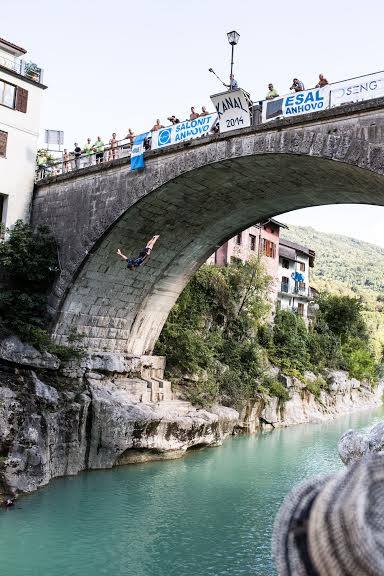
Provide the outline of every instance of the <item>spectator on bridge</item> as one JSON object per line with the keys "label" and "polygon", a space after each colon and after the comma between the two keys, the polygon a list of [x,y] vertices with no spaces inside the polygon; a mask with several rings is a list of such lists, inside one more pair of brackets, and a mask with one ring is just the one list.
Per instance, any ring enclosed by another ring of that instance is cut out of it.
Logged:
{"label": "spectator on bridge", "polygon": [[236,90],[239,88],[238,85],[237,81],[235,79],[233,74],[231,74],[230,77],[230,85],[224,84],[230,90]]}
{"label": "spectator on bridge", "polygon": [[108,154],[108,160],[113,160],[118,157],[117,156],[118,150],[117,151],[118,141],[116,137],[116,133],[112,133],[112,137],[109,141],[109,146],[110,146]]}
{"label": "spectator on bridge", "polygon": [[135,135],[131,128],[129,128],[128,131],[127,136],[126,134],[125,140],[128,140],[129,144],[132,146],[134,139]]}
{"label": "spectator on bridge", "polygon": [[75,147],[73,152],[74,158],[74,167],[75,169],[79,169],[80,167],[80,161],[81,153],[82,153],[81,149],[78,145],[78,143],[75,143],[74,145]]}
{"label": "spectator on bridge", "polygon": [[199,114],[196,112],[194,107],[191,107],[190,119],[191,121],[194,120],[199,117]]}
{"label": "spectator on bridge", "polygon": [[290,90],[294,90],[296,92],[304,91],[305,89],[303,82],[296,78],[295,79],[294,77],[292,87],[291,85]]}
{"label": "spectator on bridge", "polygon": [[157,131],[165,127],[161,124],[159,119],[157,119],[156,122],[152,128],[151,131]]}
{"label": "spectator on bridge", "polygon": [[68,149],[64,149],[63,154],[63,172],[66,173],[70,171],[71,171],[70,155],[67,150]]}
{"label": "spectator on bridge", "polygon": [[98,164],[103,162],[105,146],[99,135],[96,142],[93,145],[93,149],[96,154],[96,164]]}
{"label": "spectator on bridge", "polygon": [[173,125],[180,123],[180,120],[174,115],[171,116],[167,118],[171,123]]}
{"label": "spectator on bridge", "polygon": [[316,88],[321,88],[327,85],[328,85],[328,80],[325,78],[324,78],[323,74],[319,74],[319,81],[316,86]]}
{"label": "spectator on bridge", "polygon": [[268,92],[266,96],[266,99],[269,100],[279,96],[278,92],[277,92],[272,83],[269,83],[268,86]]}
{"label": "spectator on bridge", "polygon": [[209,112],[207,111],[205,106],[203,106],[202,109],[202,111],[199,116],[201,117],[204,116],[209,115]]}
{"label": "spectator on bridge", "polygon": [[135,258],[130,258],[125,256],[121,251],[119,247],[117,251],[117,255],[123,260],[127,262],[128,269],[133,270],[137,268],[143,264],[147,260],[150,255],[154,245],[158,239],[160,235],[154,235],[147,243],[144,249],[140,251],[138,256]]}
{"label": "spectator on bridge", "polygon": [[87,137],[87,143],[85,144],[83,148],[84,162],[84,167],[92,165],[93,148],[91,143],[91,139]]}

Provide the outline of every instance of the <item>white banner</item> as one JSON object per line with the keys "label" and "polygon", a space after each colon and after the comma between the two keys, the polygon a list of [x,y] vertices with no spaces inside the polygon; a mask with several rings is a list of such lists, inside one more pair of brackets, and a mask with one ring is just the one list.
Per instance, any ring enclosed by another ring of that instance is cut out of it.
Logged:
{"label": "white banner", "polygon": [[303,91],[270,100],[263,101],[262,122],[270,121],[279,117],[290,117],[319,111],[329,107],[329,86]]}
{"label": "white banner", "polygon": [[251,118],[248,100],[243,90],[239,89],[210,96],[215,107],[219,118],[220,133],[226,132],[232,130],[251,126]]}
{"label": "white banner", "polygon": [[175,144],[206,135],[212,132],[214,127],[217,122],[217,114],[209,114],[195,119],[186,121],[151,132],[151,149],[156,149]]}
{"label": "white banner", "polygon": [[337,83],[330,85],[330,107],[338,106],[342,104],[349,103],[376,98],[384,96],[384,72],[379,72],[374,74]]}

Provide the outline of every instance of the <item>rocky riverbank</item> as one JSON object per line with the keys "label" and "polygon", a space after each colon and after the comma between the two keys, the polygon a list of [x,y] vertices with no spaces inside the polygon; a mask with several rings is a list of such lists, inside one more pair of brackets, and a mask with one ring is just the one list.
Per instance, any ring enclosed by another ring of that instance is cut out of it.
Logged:
{"label": "rocky riverbank", "polygon": [[253,402],[240,414],[234,409],[222,406],[211,407],[207,410],[197,408],[177,397],[171,389],[170,383],[163,379],[164,359],[160,357],[130,357],[108,353],[89,353],[80,361],[60,365],[58,358],[46,353],[42,354],[12,338],[0,342],[0,492],[30,492],[46,484],[54,477],[75,474],[83,470],[106,468],[129,463],[180,457],[190,449],[221,444],[226,437],[238,431],[254,432],[268,421],[277,426],[319,421],[359,409],[376,406],[381,402],[382,383],[373,392],[368,385],[348,378],[344,372],[329,373],[327,390],[322,390],[317,399],[298,379],[284,377],[284,383],[290,393],[290,400],[282,404],[275,398],[261,396]]}

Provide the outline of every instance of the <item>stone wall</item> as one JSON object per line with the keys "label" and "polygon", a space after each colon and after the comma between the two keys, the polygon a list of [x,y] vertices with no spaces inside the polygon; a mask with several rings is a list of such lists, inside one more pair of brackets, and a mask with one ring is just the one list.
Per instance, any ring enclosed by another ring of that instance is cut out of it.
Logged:
{"label": "stone wall", "polygon": [[[36,187],[33,204],[33,223],[50,225],[60,247],[61,274],[50,300],[51,311],[56,321],[55,334],[58,342],[65,342],[69,329],[75,328],[82,332],[90,349],[127,352],[140,355],[151,352],[170,309],[190,277],[219,245],[253,223],[283,212],[308,206],[337,203],[360,203],[383,204],[384,139],[384,98],[283,121],[190,142],[147,154],[145,171],[131,173],[125,158],[43,181]],[[128,255],[136,254],[154,233],[161,233],[150,260],[136,272],[128,271],[114,253],[121,246]]]}

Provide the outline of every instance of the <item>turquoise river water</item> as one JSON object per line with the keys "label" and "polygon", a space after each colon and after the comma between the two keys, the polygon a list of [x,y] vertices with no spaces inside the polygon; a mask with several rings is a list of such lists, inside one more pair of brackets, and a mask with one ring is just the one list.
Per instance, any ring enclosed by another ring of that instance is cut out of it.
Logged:
{"label": "turquoise river water", "polygon": [[365,411],[324,424],[302,425],[246,437],[235,437],[227,440],[222,447],[189,452],[184,459],[127,466],[103,471],[95,471],[53,481],[49,486],[20,499],[15,509],[0,512],[0,572],[2,576],[223,576],[271,576],[275,574],[271,558],[270,543],[274,516],[284,496],[295,483],[309,476],[342,468],[337,455],[337,441],[341,434],[350,427],[363,428],[370,426],[384,417],[384,409],[372,411]]}

